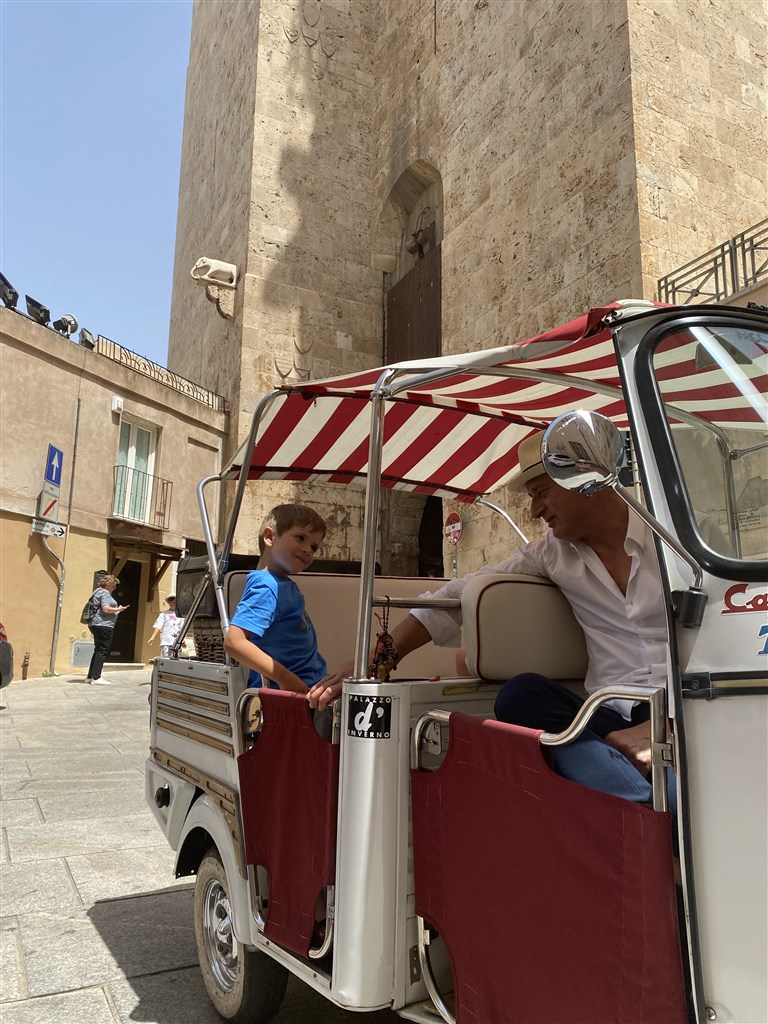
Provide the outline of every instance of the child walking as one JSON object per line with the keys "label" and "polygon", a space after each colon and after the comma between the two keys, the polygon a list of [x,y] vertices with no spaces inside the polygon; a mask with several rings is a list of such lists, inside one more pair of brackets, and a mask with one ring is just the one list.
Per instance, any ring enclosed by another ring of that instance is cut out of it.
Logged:
{"label": "child walking", "polygon": [[178,618],[176,612],[176,595],[169,595],[165,600],[168,608],[159,614],[154,624],[153,631],[147,643],[152,646],[159,633],[161,655],[165,658],[170,657],[171,650],[183,625],[183,619]]}

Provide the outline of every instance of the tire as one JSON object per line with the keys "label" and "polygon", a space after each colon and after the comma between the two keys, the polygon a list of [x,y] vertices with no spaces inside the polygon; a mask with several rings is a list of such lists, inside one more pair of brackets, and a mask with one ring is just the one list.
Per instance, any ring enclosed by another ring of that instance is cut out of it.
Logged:
{"label": "tire", "polygon": [[212,847],[201,861],[196,880],[194,904],[195,935],[198,957],[205,988],[214,1007],[221,1017],[236,1024],[268,1024],[279,1011],[288,981],[288,970],[264,953],[247,947],[236,939],[233,931],[226,874],[217,851]]}

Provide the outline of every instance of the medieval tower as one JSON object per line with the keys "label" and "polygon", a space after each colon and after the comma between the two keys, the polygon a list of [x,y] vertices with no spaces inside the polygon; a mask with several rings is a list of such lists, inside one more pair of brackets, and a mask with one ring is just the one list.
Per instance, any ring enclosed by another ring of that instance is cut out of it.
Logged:
{"label": "medieval tower", "polygon": [[[232,415],[231,450],[245,436],[257,396],[282,382],[325,376],[400,359],[489,347],[522,339],[617,297],[656,298],[658,279],[765,217],[768,192],[768,2],[761,0],[195,0],[187,89],[169,356],[169,366],[227,397]],[[415,559],[424,499],[402,496],[390,498],[383,550],[395,571]],[[327,557],[356,559],[362,497],[319,494],[298,496],[320,504],[331,521]],[[189,274],[199,257],[218,259],[237,267],[237,286],[215,308]],[[502,536],[476,508],[466,536],[476,561],[504,552]],[[253,546],[253,531],[246,527],[237,539],[242,550]],[[254,530],[265,506],[254,505]],[[292,493],[285,487],[273,493],[282,501]]]}

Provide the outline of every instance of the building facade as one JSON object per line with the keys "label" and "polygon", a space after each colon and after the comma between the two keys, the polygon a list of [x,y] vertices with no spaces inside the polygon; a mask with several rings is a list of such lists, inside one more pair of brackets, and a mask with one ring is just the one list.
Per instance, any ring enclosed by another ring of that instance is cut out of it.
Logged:
{"label": "building facade", "polygon": [[[194,491],[199,479],[218,471],[229,421],[221,398],[100,337],[91,351],[12,309],[0,308],[0,434],[3,438],[0,477],[0,617],[15,649],[15,676],[86,671],[92,650],[91,635],[78,619],[99,571],[115,572],[122,582],[116,594],[130,608],[118,619],[110,662],[142,663],[159,649],[145,646],[153,623],[173,585],[176,563],[186,549],[199,550],[203,539]],[[47,536],[32,531],[34,519],[45,514],[65,536]],[[49,473],[49,445],[61,455]]]}
{"label": "building facade", "polygon": [[[168,365],[226,396],[232,411],[230,451],[245,434],[258,395],[284,381],[320,377],[407,357],[477,349],[517,341],[618,297],[657,298],[659,279],[765,218],[768,189],[768,85],[765,42],[768,31],[767,0],[358,0],[200,0],[195,4],[187,93]],[[326,556],[354,560],[360,547],[361,494],[304,493],[285,487],[263,490],[248,508],[236,542],[240,550],[252,549],[261,515],[272,500],[294,496],[315,502],[330,520]],[[382,514],[382,563],[390,571],[416,567],[427,533],[432,539],[444,513],[418,497],[391,495]],[[467,509],[459,559],[461,572],[503,554],[514,540],[504,524],[477,508]],[[232,315],[220,316],[188,273],[200,256],[221,259],[238,267]],[[506,494],[500,503],[520,510],[520,500]]]}

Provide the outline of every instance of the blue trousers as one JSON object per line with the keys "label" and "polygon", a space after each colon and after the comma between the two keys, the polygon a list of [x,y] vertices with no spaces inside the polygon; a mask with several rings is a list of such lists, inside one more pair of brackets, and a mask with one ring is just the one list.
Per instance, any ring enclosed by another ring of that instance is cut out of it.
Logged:
{"label": "blue trousers", "polygon": [[[650,713],[649,705],[644,702],[634,708],[629,722],[613,709],[603,706],[590,718],[590,724],[578,740],[565,746],[548,748],[552,754],[555,770],[564,777],[594,789],[636,802],[646,803],[652,800],[651,784],[622,753],[603,741],[607,734],[648,720]],[[533,673],[525,673],[510,679],[499,693],[495,705],[495,717],[501,721],[550,732],[561,732],[571,723],[583,704],[582,698],[549,679]],[[674,815],[676,811],[676,793],[673,774],[667,771],[669,806]]]}

